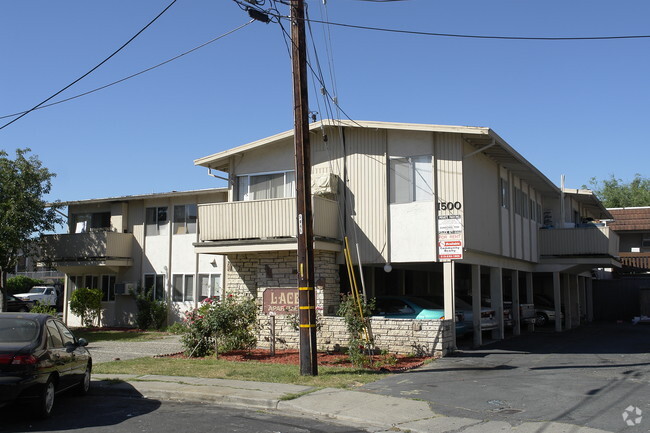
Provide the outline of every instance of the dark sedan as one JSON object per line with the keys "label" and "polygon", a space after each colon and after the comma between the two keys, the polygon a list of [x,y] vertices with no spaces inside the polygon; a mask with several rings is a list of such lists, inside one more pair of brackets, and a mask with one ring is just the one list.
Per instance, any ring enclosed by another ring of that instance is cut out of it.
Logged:
{"label": "dark sedan", "polygon": [[7,303],[8,307],[7,311],[12,312],[28,312],[33,307],[33,302],[29,301],[24,301],[19,299],[12,295],[7,295]]}
{"label": "dark sedan", "polygon": [[92,359],[85,347],[88,343],[83,339],[76,339],[70,330],[58,319],[46,314],[18,313],[0,313],[0,407],[17,400],[29,400],[36,404],[36,414],[41,417],[47,417],[51,414],[56,395],[69,389],[74,389],[81,394],[85,394],[89,391]]}

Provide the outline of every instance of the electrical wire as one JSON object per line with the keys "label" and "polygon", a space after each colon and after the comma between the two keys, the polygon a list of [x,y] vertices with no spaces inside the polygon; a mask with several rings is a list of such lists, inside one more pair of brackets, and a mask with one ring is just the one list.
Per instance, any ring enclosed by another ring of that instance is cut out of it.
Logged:
{"label": "electrical wire", "polygon": [[0,129],[1,130],[22,118],[39,107],[52,99],[71,87],[96,70],[113,57],[128,45],[164,14],[177,0],[171,0],[173,1],[153,19],[120,47],[94,67],[84,74],[60,90],[30,109],[26,111],[14,119],[1,126]]}
{"label": "electrical wire", "polygon": [[[601,40],[638,39],[650,38],[650,35],[630,35],[608,36],[574,37],[536,37],[514,36],[478,35],[464,34],[442,33],[407,30],[385,28],[350,24],[319,20],[311,20],[311,22],[335,26],[366,30],[416,35],[440,37],[462,38],[483,39],[509,40],[546,41],[578,41]],[[284,16],[275,16],[279,19],[287,19],[290,17]]]}
{"label": "electrical wire", "polygon": [[[85,96],[107,88],[143,74],[171,62],[200,49],[239,30],[256,21],[252,19],[250,21],[238,27],[212,39],[198,46],[169,59],[141,71],[120,79],[86,92],[64,99],[48,104],[43,105],[31,110],[38,110],[50,107]],[[28,112],[29,111],[24,111],[8,115],[0,116],[0,119],[14,117]]]}

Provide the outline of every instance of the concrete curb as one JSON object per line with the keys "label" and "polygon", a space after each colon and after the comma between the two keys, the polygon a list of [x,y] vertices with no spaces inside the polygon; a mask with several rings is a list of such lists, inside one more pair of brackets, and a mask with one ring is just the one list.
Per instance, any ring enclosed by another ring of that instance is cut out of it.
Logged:
{"label": "concrete curb", "polygon": [[600,430],[569,424],[550,422],[525,422],[515,426],[503,421],[486,421],[477,419],[443,416],[435,413],[426,402],[363,392],[329,388],[321,389],[297,385],[218,379],[149,375],[104,375],[96,374],[92,383],[93,388],[107,394],[163,400],[217,404],[241,408],[278,411],[290,415],[308,415],[315,418],[333,420],[376,432],[401,430],[416,433],[480,433],[501,432],[524,433],[608,433]]}

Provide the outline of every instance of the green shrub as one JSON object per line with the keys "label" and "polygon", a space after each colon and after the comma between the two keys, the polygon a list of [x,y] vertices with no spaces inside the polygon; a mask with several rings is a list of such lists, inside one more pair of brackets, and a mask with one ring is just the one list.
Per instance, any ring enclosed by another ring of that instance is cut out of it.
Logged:
{"label": "green shrub", "polygon": [[101,316],[102,305],[101,301],[103,296],[101,289],[78,288],[73,291],[70,297],[69,308],[72,313],[80,317],[83,325],[88,327],[93,326],[94,322],[98,320]]}
{"label": "green shrub", "polygon": [[254,299],[248,298],[237,299],[230,295],[220,302],[212,298],[208,298],[196,309],[186,312],[184,320],[186,331],[180,339],[188,356],[201,357],[228,351],[254,348],[257,342],[256,334],[257,324],[257,306]]}
{"label": "green shrub", "polygon": [[35,279],[29,277],[23,276],[17,276],[7,279],[7,284],[8,293],[13,294],[21,293],[25,293],[29,291],[32,287],[39,285],[43,285],[45,283],[41,280]]}
{"label": "green shrub", "polygon": [[50,305],[44,304],[37,301],[36,301],[34,305],[29,312],[34,313],[48,314],[55,317],[57,316],[57,311],[55,307]]}
{"label": "green shrub", "polygon": [[168,311],[168,306],[165,301],[153,299],[153,295],[151,290],[144,291],[140,290],[131,293],[135,296],[137,310],[136,319],[136,323],[139,329],[145,330],[150,329],[162,330],[167,319]]}
{"label": "green shrub", "polygon": [[186,332],[187,328],[184,323],[179,322],[175,322],[169,326],[164,330],[169,333],[178,335],[182,334]]}
{"label": "green shrub", "polygon": [[342,296],[338,311],[338,315],[344,318],[347,330],[349,335],[348,340],[348,356],[351,363],[357,367],[367,367],[371,366],[372,362],[371,354],[373,349],[373,342],[366,337],[366,331],[368,327],[367,320],[371,315],[374,308],[375,301],[373,299],[368,302],[361,302],[361,310],[364,314],[362,319],[359,309],[359,305],[351,294]]}

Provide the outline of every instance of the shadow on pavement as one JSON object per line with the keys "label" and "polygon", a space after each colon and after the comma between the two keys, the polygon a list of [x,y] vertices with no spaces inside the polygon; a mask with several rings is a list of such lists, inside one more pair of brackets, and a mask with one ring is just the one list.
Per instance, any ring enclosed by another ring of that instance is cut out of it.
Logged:
{"label": "shadow on pavement", "polygon": [[[122,390],[119,395],[108,396],[104,394],[101,387],[94,386],[88,395],[82,397],[71,395],[67,393],[57,395],[52,416],[48,419],[42,420],[34,417],[32,406],[27,402],[21,401],[0,409],[0,432],[42,432],[85,429],[96,427],[111,426],[117,425],[134,418],[156,411],[161,406],[161,402],[142,398],[142,395],[129,384],[124,383],[119,385]],[[134,398],[138,403],[134,405]]]}

